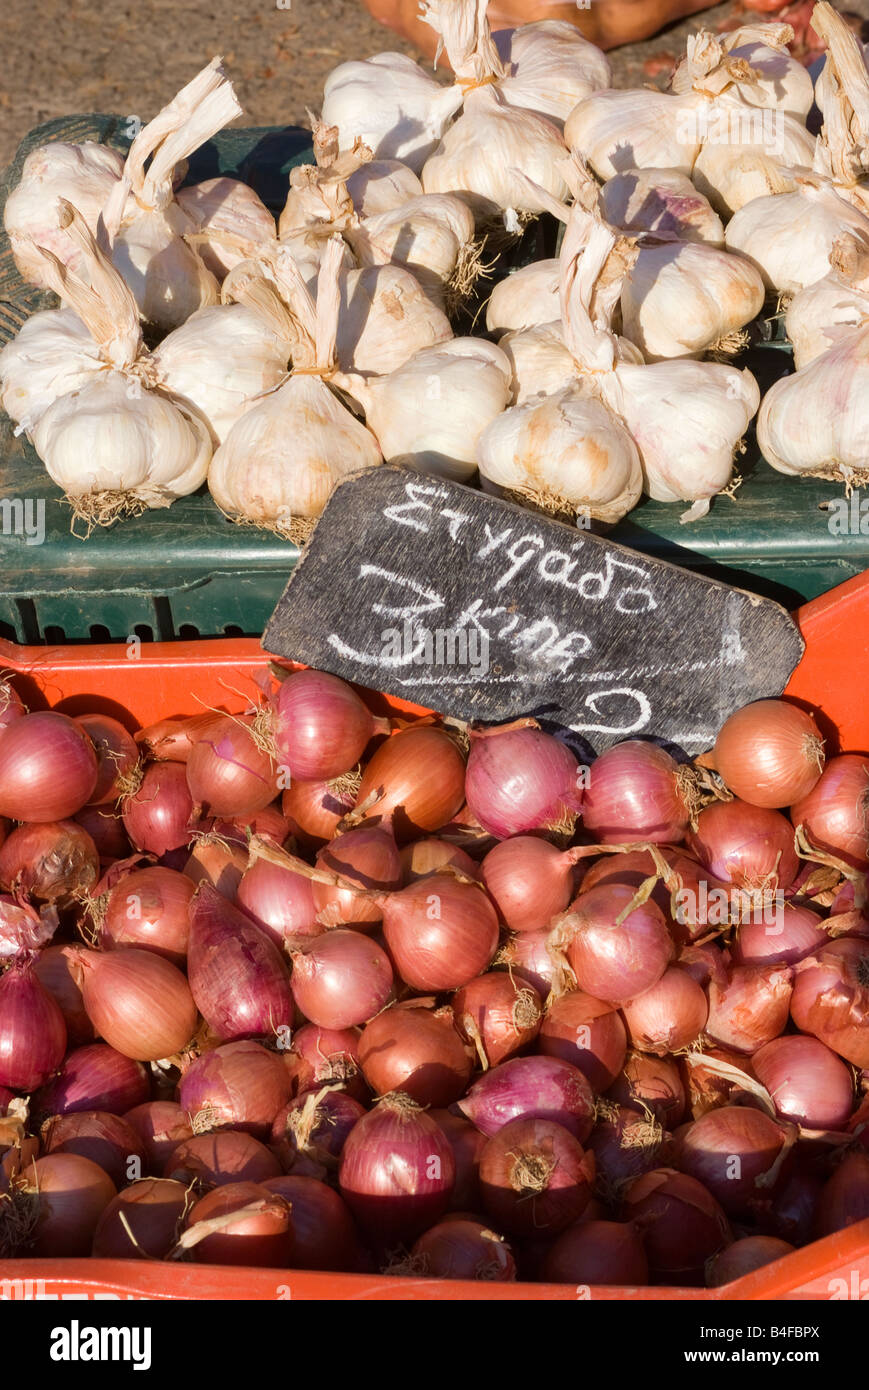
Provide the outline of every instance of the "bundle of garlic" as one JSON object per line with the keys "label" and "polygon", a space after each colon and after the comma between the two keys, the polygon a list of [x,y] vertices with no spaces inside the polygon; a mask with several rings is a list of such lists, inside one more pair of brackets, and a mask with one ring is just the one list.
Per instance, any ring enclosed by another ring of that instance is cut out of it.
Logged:
{"label": "bundle of garlic", "polygon": [[[83,370],[84,354],[70,359],[76,365],[68,371],[32,384],[30,398],[19,402],[27,413],[26,431],[53,481],[62,489],[75,514],[90,524],[108,524],[122,515],[168,505],[176,498],[194,491],[205,479],[212,451],[210,427],[196,409],[161,386],[151,355],[144,350],[137,307],[129,289],[94,240],[83,219],[69,204],[62,204],[60,223],[79,250],[83,276],[74,273],[49,251],[42,251],[44,281],[73,307],[59,314],[75,313],[94,340],[94,370]],[[50,336],[59,318],[56,310],[50,316],[35,315],[27,340],[30,347],[41,322]],[[11,382],[6,370],[17,346],[17,339],[3,353],[4,401]],[[45,398],[52,386],[59,392],[50,405]]]}
{"label": "bundle of garlic", "polygon": [[196,309],[219,302],[219,286],[215,277],[184,239],[200,230],[174,196],[173,177],[176,166],[242,111],[219,58],[215,58],[135,137],[126,160],[122,179],[113,187],[102,213],[113,261],[132,290],[142,317],[163,332],[182,324]]}
{"label": "bundle of garlic", "polygon": [[837,238],[830,255],[831,269],[826,276],[794,295],[789,304],[785,316],[785,329],[793,347],[795,367],[800,370],[852,332],[869,322],[869,242],[847,235]]}
{"label": "bundle of garlic", "polygon": [[375,438],[338,397],[330,384],[336,373],[336,334],[340,310],[339,276],[344,243],[336,236],[325,250],[319,271],[316,306],[300,271],[289,258],[283,268],[283,280],[295,321],[296,342],[292,374],[282,386],[264,397],[241,416],[214,455],[208,475],[209,488],[217,505],[232,519],[268,528],[299,542],[307,537],[337,483],[355,470],[379,464],[383,459]]}
{"label": "bundle of garlic", "polygon": [[4,222],[17,268],[27,281],[43,288],[48,288],[43,276],[44,262],[34,247],[47,249],[63,264],[76,272],[79,267],[79,251],[76,243],[66,235],[66,228],[57,226],[56,211],[58,200],[65,199],[78,208],[91,232],[96,234],[100,214],[110,193],[123,175],[123,158],[116,150],[89,140],[81,144],[54,142],[33,150],[24,161],[20,181],[7,197],[4,213]]}

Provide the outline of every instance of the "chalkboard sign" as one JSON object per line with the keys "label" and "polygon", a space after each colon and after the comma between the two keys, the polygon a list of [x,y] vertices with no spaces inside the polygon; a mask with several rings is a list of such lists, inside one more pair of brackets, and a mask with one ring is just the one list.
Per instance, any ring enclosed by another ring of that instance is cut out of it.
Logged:
{"label": "chalkboard sign", "polygon": [[651,735],[670,740],[692,754],[710,747],[726,715],[753,699],[780,694],[802,653],[802,639],[787,612],[773,602],[642,555],[592,534],[456,483],[384,465],[344,481],[333,493],[266,629],[262,643],[267,650],[463,719],[499,723],[528,713],[581,735],[599,750],[626,737]]}

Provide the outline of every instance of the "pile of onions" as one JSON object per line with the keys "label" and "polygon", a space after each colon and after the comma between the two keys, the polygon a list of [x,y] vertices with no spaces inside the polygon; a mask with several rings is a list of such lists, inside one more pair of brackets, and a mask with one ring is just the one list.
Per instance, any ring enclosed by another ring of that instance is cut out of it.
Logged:
{"label": "pile of onions", "polygon": [[726,720],[717,737],[713,753],[714,766],[732,792],[743,801],[759,807],[774,809],[793,805],[809,795],[824,770],[824,744],[815,721],[809,713],[783,700],[768,699],[757,701],[736,711]]}
{"label": "pile of onions", "polygon": [[780,811],[762,808],[736,799],[728,802],[716,801],[699,814],[696,830],[689,832],[689,845],[710,872],[717,878],[749,892],[770,892],[789,889],[799,870],[799,862],[794,847],[793,827]]}
{"label": "pile of onions", "polygon": [[675,844],[683,840],[690,822],[693,799],[693,776],[689,769],[680,766],[667,751],[651,742],[629,740],[605,750],[595,761],[583,801],[582,818],[585,829],[601,844],[644,842]]}
{"label": "pile of onions", "polygon": [[482,828],[500,839],[538,829],[572,828],[573,819],[583,803],[578,760],[566,745],[540,729],[532,719],[499,728],[472,731],[466,782],[467,806]]}
{"label": "pile of onions", "polygon": [[[830,760],[813,788],[790,808],[793,826],[802,826],[811,845],[836,856],[855,868],[864,871],[869,867],[869,760],[857,754],[844,754]],[[4,813],[0,797],[0,814]],[[0,757],[3,746],[0,740]]]}
{"label": "pile of onions", "polygon": [[187,875],[161,866],[150,866],[134,870],[120,879],[110,891],[101,918],[101,944],[105,947],[133,947],[151,951],[183,969],[186,961],[189,933],[189,910],[195,887]]}
{"label": "pile of onions", "polygon": [[391,1093],[382,1099],[356,1123],[344,1146],[339,1171],[339,1189],[364,1233],[377,1247],[388,1248],[413,1239],[435,1222],[448,1208],[455,1177],[455,1164],[451,1145],[435,1121],[403,1093]]}
{"label": "pile of onions", "polygon": [[597,999],[620,1005],[650,989],[662,976],[674,954],[674,946],[663,915],[651,899],[633,908],[635,890],[628,885],[613,882],[583,893],[574,901],[558,932],[563,935],[567,960],[580,988]]}
{"label": "pile of onions", "polygon": [[359,1061],[365,1078],[375,1095],[383,1095],[393,1091],[402,1091],[422,1106],[445,1107],[460,1099],[467,1090],[473,1068],[473,1051],[462,1042],[450,1008],[434,1009],[425,1006],[425,1000],[412,1000],[394,1005],[375,1016],[363,1030],[359,1043]]}
{"label": "pile of onions", "polygon": [[0,816],[23,822],[53,822],[68,819],[92,799],[98,780],[98,763],[92,742],[84,728],[74,720],[55,712],[37,712],[13,720],[0,729]]}
{"label": "pile of onions", "polygon": [[357,804],[362,805],[377,797],[372,813],[384,819],[390,819],[398,843],[440,830],[459,812],[465,801],[465,761],[454,738],[443,729],[425,724],[408,727],[385,741],[376,751],[362,772]]}

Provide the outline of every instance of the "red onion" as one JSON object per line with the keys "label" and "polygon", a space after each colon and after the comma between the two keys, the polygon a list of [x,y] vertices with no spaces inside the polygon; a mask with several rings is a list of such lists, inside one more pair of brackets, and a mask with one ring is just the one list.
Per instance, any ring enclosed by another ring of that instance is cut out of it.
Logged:
{"label": "red onion", "polygon": [[802,826],[811,845],[837,857],[855,868],[865,871],[869,866],[869,760],[859,754],[844,754],[829,761],[822,775],[811,791],[790,808],[793,826]]}
{"label": "red onion", "polygon": [[359,1026],[379,1012],[392,996],[393,974],[388,956],[377,943],[361,933],[348,930],[333,930],[311,940],[292,955],[292,991],[297,1006],[306,1019],[322,1027],[336,1029]]}
{"label": "red onion", "polygon": [[281,804],[291,832],[301,845],[309,849],[318,849],[336,834],[339,822],[354,808],[359,785],[350,778],[327,781],[304,782],[295,781],[283,792]]}
{"label": "red onion", "polygon": [[536,1055],[511,1059],[481,1076],[468,1091],[459,1108],[485,1135],[492,1136],[508,1123],[520,1118],[554,1120],[582,1142],[586,1139],[594,1123],[595,1107],[592,1090],[584,1075],[574,1066],[557,1058]]}
{"label": "red onion", "polygon": [[264,1144],[245,1132],[230,1130],[222,1130],[212,1133],[197,1135],[178,1144],[167,1159],[164,1175],[189,1185],[193,1180],[209,1187],[238,1182],[260,1182],[280,1175],[280,1163]]}
{"label": "red onion", "polygon": [[473,980],[457,991],[453,998],[452,1007],[457,1029],[463,1038],[475,1047],[481,1063],[486,1067],[497,1065],[526,1047],[538,1035],[543,1014],[540,996],[534,988],[526,983],[518,984],[509,974],[499,971],[490,971]]}
{"label": "red onion", "polygon": [[277,761],[288,769],[293,779],[307,782],[334,778],[349,771],[358,763],[375,733],[388,731],[387,721],[377,720],[352,687],[334,675],[310,669],[295,672],[282,681],[274,699],[274,731]]}
{"label": "red onion", "polygon": [[360,1226],[379,1247],[387,1248],[416,1237],[447,1209],[455,1177],[455,1165],[451,1145],[437,1123],[403,1093],[391,1093],[357,1122],[344,1145],[339,1172],[340,1191]]}
{"label": "red onion", "polygon": [[724,723],[717,737],[713,755],[715,768],[733,793],[747,803],[769,809],[789,806],[807,796],[818,781],[824,767],[824,744],[815,721],[810,714],[784,700],[768,699],[754,702],[734,712]]}
{"label": "red onion", "polygon": [[324,1183],[308,1177],[289,1175],[266,1180],[261,1186],[285,1198],[290,1205],[294,1241],[292,1255],[293,1269],[352,1271],[358,1266],[360,1256],[358,1235],[347,1205],[339,1195]]}
{"label": "red onion", "polygon": [[95,884],[99,876],[99,856],[92,837],[73,820],[22,825],[11,833],[0,850],[0,887],[29,896],[40,902],[59,902],[84,893]]}
{"label": "red onion", "polygon": [[490,965],[498,945],[498,925],[496,913],[484,890],[476,885],[460,882],[445,873],[434,879],[418,880],[385,899],[383,909],[385,939],[398,973],[412,989],[423,991],[454,990],[466,984]]}
{"label": "red onion", "polygon": [[632,1224],[604,1220],[580,1221],[567,1230],[551,1246],[544,1260],[544,1279],[552,1283],[592,1286],[643,1286],[649,1283],[649,1269],[642,1239]]}
{"label": "red onion", "polygon": [[792,1170],[786,1174],[782,1184],[773,1195],[771,1207],[768,1212],[761,1212],[765,1225],[769,1225],[778,1236],[797,1245],[808,1243],[812,1239],[815,1217],[824,1183],[819,1174],[805,1166],[795,1164]]}
{"label": "red onion", "polygon": [[186,978],[175,966],[152,952],[132,948],[106,952],[91,951],[81,947],[67,947],[65,952],[74,965],[74,975],[81,990],[85,1007],[98,1034],[120,1053],[141,1061],[168,1058],[186,1046],[196,1028],[197,1012]]}
{"label": "red onion", "polygon": [[711,1288],[724,1286],[793,1252],[794,1246],[774,1236],[756,1235],[739,1239],[710,1260],[707,1270],[707,1286]]}
{"label": "red onion", "polygon": [[516,976],[536,989],[542,1000],[546,1001],[556,980],[560,978],[560,966],[549,949],[550,933],[548,928],[539,932],[526,932],[508,935],[495,958],[495,965],[505,967]]}
{"label": "red onion", "polygon": [[582,812],[584,828],[600,843],[628,843],[633,842],[676,843],[684,839],[690,821],[692,801],[692,772],[677,763],[668,752],[651,742],[628,740],[604,751],[594,762],[584,798]]}
{"label": "red onion", "polygon": [[759,1201],[769,1197],[781,1167],[780,1157],[789,1149],[787,1130],[781,1124],[759,1110],[746,1106],[727,1105],[710,1111],[683,1128],[677,1141],[675,1163],[678,1168],[701,1182],[718,1201],[728,1215],[746,1216]]}
{"label": "red onion", "polygon": [[193,1137],[193,1132],[187,1112],[175,1101],[150,1101],[137,1106],[126,1112],[124,1118],[138,1134],[146,1155],[147,1172],[162,1172],[170,1155],[182,1141]]}
{"label": "red onion", "polygon": [[183,873],[195,887],[204,882],[209,884],[230,901],[235,900],[243,875],[248,867],[249,857],[247,849],[236,843],[224,841],[210,833],[206,833],[195,840],[189,856],[184,866]]}
{"label": "red onion", "polygon": [[95,1258],[114,1259],[165,1259],[175,1245],[188,1211],[194,1200],[184,1184],[166,1179],[147,1178],[131,1185],[115,1196],[103,1210],[94,1233],[92,1254]]}
{"label": "red onion", "polygon": [[423,1001],[412,1000],[405,1004],[395,1004],[377,1015],[364,1029],[359,1043],[359,1058],[365,1077],[375,1094],[383,1095],[391,1091],[403,1091],[420,1105],[444,1107],[459,1099],[465,1093],[472,1071],[472,1054],[462,1041],[454,1025],[454,1018],[450,1009],[432,1010],[423,1006]]}
{"label": "red onion", "polygon": [[521,1237],[556,1234],[572,1224],[581,1214],[591,1197],[595,1170],[594,1159],[568,1130],[554,1121],[526,1116],[508,1123],[488,1140],[480,1158],[480,1181],[484,1207],[498,1228]]}
{"label": "red onion", "polygon": [[[317,855],[317,866],[331,873],[339,875],[362,890],[394,891],[401,887],[402,878],[400,857],[391,825],[387,823],[379,826],[364,826],[341,835],[329,842]],[[369,923],[379,923],[383,917],[382,904],[350,889],[314,882],[312,886],[315,909],[321,921],[329,926],[347,925],[359,927]]]}
{"label": "red onion", "polygon": [[621,1107],[607,1101],[600,1101],[598,1111],[598,1120],[588,1140],[588,1146],[595,1158],[597,1177],[597,1190],[609,1202],[617,1202],[626,1185],[661,1162],[663,1147],[667,1138],[659,1122],[630,1108]]}
{"label": "red onion", "polygon": [[451,1210],[458,1211],[477,1210],[480,1205],[479,1176],[479,1158],[487,1139],[472,1123],[463,1116],[444,1109],[432,1109],[427,1113],[435,1120],[446,1136],[452,1148],[455,1162],[456,1176],[450,1203]]}
{"label": "red onion", "polygon": [[139,789],[122,803],[122,817],[129,839],[136,849],[154,854],[158,857],[188,844],[195,830],[193,819],[193,804],[187,784],[186,769],[182,764],[168,762],[148,765]]}
{"label": "red onion", "polygon": [[626,1031],[621,1018],[613,1005],[596,999],[579,989],[564,994],[551,1003],[541,1024],[538,1050],[542,1053],[571,1063],[584,1074],[595,1091],[604,1091],[614,1080],[624,1064],[626,1052]]}
{"label": "red onion", "polygon": [[0,680],[0,731],[8,725],[23,717],[27,711],[21,699],[12,685],[6,680]]}
{"label": "red onion", "polygon": [[0,730],[0,816],[23,822],[40,823],[60,821],[70,817],[90,800],[97,783],[97,758],[88,734],[73,720],[57,712],[39,712],[16,719]]}
{"label": "red onion", "polygon": [[[635,890],[642,886],[648,878],[657,874],[658,869],[652,853],[647,850],[635,850],[603,855],[595,862],[587,862],[579,890],[584,893],[605,884],[628,884]],[[662,879],[654,885],[651,897],[667,919],[671,915],[671,893]]]}
{"label": "red onion", "polygon": [[778,811],[760,808],[738,800],[727,802],[716,801],[699,814],[696,830],[689,833],[689,844],[704,864],[717,878],[754,893],[768,894],[789,888],[798,874],[800,865],[794,847],[793,829],[787,819]]}
{"label": "red onion", "polygon": [[137,766],[139,759],[139,750],[133,738],[117,720],[102,714],[87,714],[75,717],[75,723],[85,730],[91,741],[96,755],[98,767],[97,783],[89,799],[89,805],[101,805],[114,802],[122,794],[124,779]]}
{"label": "red onion", "polygon": [[687,942],[678,948],[676,959],[680,968],[705,989],[713,978],[720,984],[726,980],[725,957],[720,946],[711,941],[701,945]]}
{"label": "red onion", "polygon": [[291,1081],[281,1058],[253,1041],[246,1040],[227,1044],[202,1054],[184,1072],[178,1086],[178,1101],[190,1117],[195,1130],[227,1128],[246,1131],[263,1141],[269,1137],[273,1119],[290,1097]]}
{"label": "red onion", "polygon": [[501,839],[538,829],[555,829],[572,820],[582,803],[578,760],[566,745],[542,730],[531,720],[498,728],[473,731],[466,778],[466,794],[468,807],[483,829]]}
{"label": "red onion", "polygon": [[622,1004],[651,988],[662,976],[675,951],[662,913],[650,899],[619,920],[634,900],[635,892],[629,885],[611,883],[582,894],[574,901],[562,927],[556,929],[555,940],[562,936],[566,943],[566,956],[580,989],[599,999],[616,1004]]}
{"label": "red onion", "polygon": [[73,816],[73,821],[90,835],[94,843],[102,863],[127,857],[131,854],[132,849],[120,814],[106,806],[85,806]]}
{"label": "red onion", "polygon": [[59,1073],[34,1098],[33,1109],[36,1115],[48,1116],[96,1109],[122,1115],[149,1098],[149,1075],[142,1064],[123,1055],[105,1043],[93,1043],[81,1047],[67,1054]]}
{"label": "red onion", "polygon": [[107,1173],[117,1189],[125,1186],[131,1179],[141,1175],[145,1152],[138,1134],[126,1119],[107,1112],[88,1111],[52,1117],[43,1125],[41,1133],[43,1154],[59,1152],[72,1153],[90,1159]]}
{"label": "red onion", "polygon": [[[181,1242],[195,1260],[211,1264],[286,1268],[292,1264],[293,1236],[289,1203],[280,1195],[249,1181],[240,1181],[218,1187],[195,1202],[188,1215],[186,1230]],[[233,1214],[237,1219],[227,1221]]]}
{"label": "red onion", "polygon": [[812,1130],[842,1130],[855,1106],[854,1089],[851,1071],[835,1053],[815,1038],[800,1036],[779,1037],[767,1044],[752,1056],[752,1072],[770,1094],[779,1116]]}
{"label": "red onion", "polygon": [[835,1052],[858,1067],[869,1067],[869,941],[862,939],[844,939],[833,942],[794,966],[795,978],[791,1008],[793,1020],[801,1031],[813,1034]]}
{"label": "red onion", "polygon": [[186,776],[190,795],[195,806],[204,808],[208,814],[219,816],[254,813],[265,808],[275,797],[277,790],[275,770],[270,757],[255,742],[250,732],[254,716],[227,716],[193,745],[186,763]]}
{"label": "red onion", "polygon": [[726,1047],[742,1053],[754,1053],[759,1047],[780,1035],[787,1024],[793,986],[793,969],[788,966],[737,966],[730,967],[724,984],[711,980],[708,988],[709,1010],[706,1032],[710,1038]]}
{"label": "red onion", "polygon": [[188,877],[173,870],[159,866],[150,866],[127,874],[109,892],[101,927],[101,944],[105,947],[133,947],[149,950],[182,969],[186,961],[189,933],[189,909],[195,888]]}
{"label": "red onion", "polygon": [[66,1049],[67,1035],[63,1015],[53,996],[46,991],[34,971],[30,959],[20,963],[13,963],[0,978],[0,1084],[13,1090],[29,1092],[42,1085],[62,1063]]}
{"label": "red onion", "polygon": [[409,727],[385,741],[371,758],[363,772],[357,803],[362,806],[374,793],[382,792],[371,813],[384,819],[391,818],[394,831],[399,843],[439,830],[449,822],[463,806],[465,794],[465,761],[453,738],[442,729],[427,724]]}
{"label": "red onion", "polygon": [[34,971],[43,987],[60,1007],[66,1027],[68,1045],[75,1047],[94,1040],[94,1029],[85,1009],[80,991],[71,972],[71,964],[64,952],[64,947],[60,945],[50,945],[39,952],[34,961]]}
{"label": "red onion", "polygon": [[[442,1219],[416,1240],[406,1263],[410,1272],[421,1277],[499,1282],[510,1282],[516,1279],[516,1264],[509,1246],[505,1240],[478,1221],[452,1216]],[[402,1262],[397,1268],[385,1272],[404,1273]]]}
{"label": "red onion", "polygon": [[681,1122],[686,1108],[686,1094],[677,1063],[672,1058],[660,1058],[634,1053],[629,1055],[619,1075],[608,1090],[608,1096],[618,1104],[644,1112],[648,1109],[666,1129],[673,1129]]}
{"label": "red onion", "polygon": [[445,839],[434,837],[427,837],[409,843],[401,850],[400,857],[403,884],[411,883],[421,878],[428,878],[448,865],[467,877],[481,880],[481,868],[463,849]]}
{"label": "red onion", "polygon": [[829,941],[820,914],[808,908],[786,903],[776,913],[773,924],[752,919],[741,925],[731,951],[732,960],[745,965],[793,964],[816,951]]}
{"label": "red onion", "polygon": [[218,711],[209,711],[184,719],[164,719],[141,730],[135,736],[136,743],[145,753],[149,760],[185,763],[193,747],[200,737],[207,735],[227,717]]}
{"label": "red onion", "polygon": [[524,835],[503,841],[492,848],[481,862],[482,878],[504,924],[513,932],[541,930],[566,909],[573,895],[574,867],[577,856],[573,851],[561,851],[547,841],[530,835]]}
{"label": "red onion", "polygon": [[236,896],[237,903],[263,932],[282,948],[285,942],[300,938],[319,935],[323,929],[317,920],[312,881],[297,872],[262,858],[256,858],[244,872]]}
{"label": "red onion", "polygon": [[658,1281],[669,1284],[703,1283],[705,1263],[731,1242],[731,1232],[724,1213],[716,1200],[702,1184],[689,1176],[669,1168],[659,1168],[636,1179],[624,1195],[623,1218],[636,1222],[642,1234],[651,1272]]}
{"label": "red onion", "polygon": [[23,1192],[34,1197],[38,1203],[38,1220],[26,1252],[30,1257],[55,1259],[89,1255],[96,1226],[104,1210],[117,1193],[109,1176],[93,1160],[70,1153],[58,1153],[41,1157],[22,1172],[21,1179]]}
{"label": "red onion", "polygon": [[651,988],[624,1005],[623,1014],[631,1045],[638,1050],[664,1055],[682,1050],[697,1039],[706,1024],[708,1009],[707,999],[701,986],[685,971],[678,966],[671,966]]}
{"label": "red onion", "polygon": [[329,1170],[335,1167],[351,1130],[365,1112],[364,1107],[341,1089],[326,1087],[307,1092],[290,1101],[275,1115],[270,1130],[270,1144],[286,1172],[301,1176],[325,1178]]}
{"label": "red onion", "polygon": [[292,1047],[285,1055],[285,1064],[291,1079],[293,1096],[328,1082],[340,1082],[345,1089],[357,1099],[365,1100],[369,1093],[360,1072],[359,1050],[360,1034],[356,1029],[330,1030],[308,1023],[297,1029],[292,1038]]}
{"label": "red onion", "polygon": [[223,1041],[270,1035],[293,1022],[293,1003],[288,971],[280,952],[272,940],[210,886],[202,884],[191,903],[188,957],[188,976],[193,999],[212,1031]]}
{"label": "red onion", "polygon": [[861,1151],[848,1152],[825,1185],[819,1197],[815,1221],[815,1235],[818,1239],[869,1218],[869,1154]]}
{"label": "red onion", "polygon": [[241,814],[215,820],[211,828],[214,834],[221,838],[245,848],[252,836],[271,841],[280,848],[290,836],[292,832],[289,822],[276,801],[253,813]]}

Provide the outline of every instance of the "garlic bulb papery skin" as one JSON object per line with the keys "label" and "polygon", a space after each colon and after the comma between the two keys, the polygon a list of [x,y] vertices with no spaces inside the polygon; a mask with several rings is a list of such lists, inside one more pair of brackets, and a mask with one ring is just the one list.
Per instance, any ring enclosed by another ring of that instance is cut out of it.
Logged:
{"label": "garlic bulb papery skin", "polygon": [[855,143],[866,150],[867,94],[869,90],[869,45],[864,45],[837,10],[825,0],[820,0],[813,9],[812,27],[825,44],[828,51],[815,85],[815,100],[825,119],[825,126],[838,118],[836,108],[846,107],[843,114]]}
{"label": "garlic bulb papery skin", "polygon": [[644,231],[689,242],[701,242],[714,246],[724,246],[724,225],[708,200],[686,175],[675,169],[635,169],[615,176],[600,188],[600,207],[605,221],[625,231]]}
{"label": "garlic bulb papery skin", "polygon": [[607,89],[593,94],[579,103],[566,119],[563,136],[567,145],[587,160],[599,178],[603,181],[637,168],[658,168],[677,171],[689,177],[700,148],[698,112],[705,106],[704,99],[691,92],[683,96],[650,90]]}
{"label": "garlic bulb papery skin", "polygon": [[545,323],[554,323],[560,318],[559,285],[559,262],[556,257],[531,263],[512,272],[495,285],[487,304],[486,323],[488,331],[497,336],[514,331],[521,331]]}
{"label": "garlic bulb papery skin", "polygon": [[463,92],[459,84],[443,88],[406,55],[385,51],[366,60],[343,62],[331,72],[325,83],[322,114],[323,122],[338,128],[341,149],[351,149],[358,138],[372,150],[375,159],[398,159],[418,174],[462,104]]}
{"label": "garlic bulb papery skin", "polygon": [[811,168],[817,143],[796,118],[765,108],[738,107],[721,102],[708,115],[705,139],[693,169],[692,180],[696,187],[725,219],[756,198],[793,191],[797,181],[790,169]]}
{"label": "garlic bulb papery skin", "polygon": [[459,197],[443,194],[423,194],[398,208],[369,218],[346,230],[345,237],[360,265],[398,264],[409,270],[436,305],[444,308],[446,286],[451,283],[455,285],[457,299],[473,285],[478,257],[474,241],[475,224],[472,212]]}
{"label": "garlic bulb papery skin", "polygon": [[253,189],[240,181],[222,176],[180,189],[175,194],[176,201],[197,234],[195,244],[202,261],[218,281],[222,281],[229,270],[244,258],[245,251],[233,244],[234,237],[252,245],[275,240],[276,226],[274,217]]}
{"label": "garlic bulb papery skin", "polygon": [[869,285],[864,292],[846,285],[834,271],[825,277],[795,294],[788,306],[785,316],[786,333],[793,346],[795,368],[799,371],[846,337],[864,326],[869,320]]}
{"label": "garlic bulb papery skin", "polygon": [[373,217],[396,209],[423,193],[422,185],[416,174],[405,164],[398,160],[376,159],[360,166],[346,181],[347,190],[357,214],[361,218]]}
{"label": "garlic bulb papery skin", "polygon": [[414,353],[453,338],[452,328],[445,313],[435,305],[412,274],[400,266],[389,264],[342,272],[340,283],[340,309],[337,332],[337,355],[341,371],[369,375],[384,375],[402,366]]}
{"label": "garlic bulb papery skin", "polygon": [[511,392],[511,362],[498,347],[480,338],[458,338],[416,354],[395,372],[354,385],[354,378],[339,379],[342,386],[358,399],[365,411],[366,423],[377,438],[386,462],[402,463],[426,473],[466,483],[476,471],[476,446],[483,429],[507,408]]}
{"label": "garlic bulb papery skin", "polygon": [[697,243],[672,241],[657,245],[640,245],[636,261],[624,281],[621,296],[622,332],[640,348],[647,362],[700,355],[707,350],[734,351],[744,344],[739,331],[762,311],[765,295],[763,277],[749,260],[725,250]]}
{"label": "garlic bulb papery skin", "polygon": [[[706,68],[712,73],[725,58],[736,61],[729,63],[732,80],[719,90],[729,99],[752,105],[775,108],[804,122],[814,101],[812,81],[807,69],[790,55],[787,46],[794,38],[793,28],[788,23],[759,23],[743,26],[726,34],[714,35],[705,30],[688,40],[688,54],[677,67],[670,85],[674,92],[689,91]],[[740,79],[739,59],[750,71]]]}
{"label": "garlic bulb papery skin", "polygon": [[512,404],[522,404],[541,396],[550,395],[576,383],[577,365],[564,340],[563,324],[559,321],[509,333],[499,339],[499,346],[510,362],[512,377]]}
{"label": "garlic bulb papery skin", "polygon": [[241,416],[214,455],[207,481],[216,504],[230,517],[265,527],[299,541],[306,536],[338,482],[357,469],[379,465],[383,458],[373,434],[349,411],[326,382],[335,375],[335,337],[340,308],[338,279],[343,251],[341,239],[332,238],[321,262],[316,307],[300,272],[289,263],[282,268],[299,334],[293,373],[283,386],[265,396]]}
{"label": "garlic bulb papery skin", "polygon": [[55,399],[81,387],[96,373],[106,370],[107,364],[87,327],[73,309],[39,311],[24,322],[18,333],[0,352],[0,406],[23,431],[33,426]]}
{"label": "garlic bulb papery skin", "polygon": [[594,91],[611,87],[611,65],[603,52],[585,38],[573,24],[557,20],[541,20],[511,30],[501,30],[492,35],[506,73],[497,85],[508,104],[532,110],[562,125],[576,104]]}
{"label": "garlic bulb papery skin", "polygon": [[77,144],[53,142],[33,150],[24,161],[20,181],[7,197],[4,212],[4,223],[18,270],[29,283],[45,288],[44,264],[34,246],[51,251],[60,262],[74,270],[79,266],[79,249],[57,225],[55,214],[58,199],[68,200],[79,210],[91,232],[95,234],[100,213],[113,188],[122,179],[123,157],[115,150],[95,142]]}
{"label": "garlic bulb papery skin", "polygon": [[823,278],[830,271],[830,254],[838,236],[850,232],[861,238],[869,235],[869,218],[841,196],[827,180],[800,175],[796,192],[756,199],[739,210],[728,224],[725,238],[728,249],[740,252],[756,265],[770,291],[793,294]]}
{"label": "garlic bulb papery skin", "polygon": [[764,457],[777,471],[793,476],[815,476],[858,486],[869,484],[869,455],[866,448],[869,435],[869,326],[850,334],[804,368],[777,381],[763,398],[757,421],[757,440]]}

